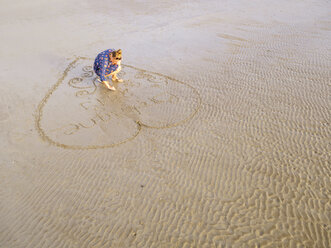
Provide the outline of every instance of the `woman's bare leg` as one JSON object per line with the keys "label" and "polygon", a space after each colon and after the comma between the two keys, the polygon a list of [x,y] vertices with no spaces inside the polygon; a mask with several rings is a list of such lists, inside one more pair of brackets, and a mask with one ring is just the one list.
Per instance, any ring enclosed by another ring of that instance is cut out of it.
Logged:
{"label": "woman's bare leg", "polygon": [[118,78],[117,75],[117,73],[116,73],[112,75],[112,81],[121,82],[123,82],[123,80]]}
{"label": "woman's bare leg", "polygon": [[120,71],[121,70],[121,66],[120,66],[117,68],[118,69],[109,75],[112,75],[112,80],[115,81],[119,82],[123,82],[123,80],[118,78],[117,75]]}

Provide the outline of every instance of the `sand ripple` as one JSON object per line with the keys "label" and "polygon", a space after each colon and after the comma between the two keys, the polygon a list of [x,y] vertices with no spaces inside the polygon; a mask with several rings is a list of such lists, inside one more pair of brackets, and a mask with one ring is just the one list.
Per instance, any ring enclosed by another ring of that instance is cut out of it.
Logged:
{"label": "sand ripple", "polygon": [[[329,22],[323,22],[321,30],[317,21],[309,27],[301,22],[293,24],[274,21],[269,25],[256,21],[243,20],[238,24],[235,17],[225,16],[217,19],[202,15],[199,8],[199,17],[185,19],[185,31],[199,28],[186,23],[197,23],[201,27],[197,41],[188,39],[187,43],[191,46],[198,42],[200,51],[189,48],[190,53],[180,53],[196,60],[184,59],[185,63],[176,62],[177,66],[172,72],[179,79],[127,65],[123,70],[124,83],[116,85],[118,92],[110,92],[98,84],[90,66],[93,60],[80,58],[74,60],[60,76],[59,80],[46,94],[37,108],[36,117],[36,130],[31,134],[22,125],[23,140],[13,134],[9,135],[9,148],[1,151],[0,178],[0,247],[34,248],[45,247],[156,247],[325,247],[330,247],[331,233],[331,175],[330,160],[331,156],[330,45]],[[163,24],[160,31],[148,26],[146,36],[158,41],[175,33]],[[0,111],[1,128],[16,117],[8,116],[8,108],[2,107]],[[139,35],[133,36],[128,32],[125,39],[140,40]],[[218,50],[218,43],[225,44],[227,48]],[[203,47],[209,42],[217,48]],[[100,23],[108,24],[103,14]],[[170,75],[173,68],[165,67]],[[288,1],[283,10],[294,1]],[[138,24],[133,17],[130,22]],[[2,103],[11,98],[6,96]]]}

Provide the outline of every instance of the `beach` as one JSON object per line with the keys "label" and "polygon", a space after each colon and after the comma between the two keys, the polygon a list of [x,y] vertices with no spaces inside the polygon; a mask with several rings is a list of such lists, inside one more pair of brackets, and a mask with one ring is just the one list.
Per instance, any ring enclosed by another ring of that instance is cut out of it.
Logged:
{"label": "beach", "polygon": [[[43,247],[179,247],[330,247],[331,233],[331,176],[331,69],[331,2],[322,0],[285,1],[201,0],[183,1],[161,0],[121,1],[33,0],[28,2],[3,0],[0,12],[0,94],[0,248]],[[116,91],[108,91],[93,71],[93,62],[98,53],[110,48],[123,50],[122,70],[118,75],[125,81],[114,84]]]}

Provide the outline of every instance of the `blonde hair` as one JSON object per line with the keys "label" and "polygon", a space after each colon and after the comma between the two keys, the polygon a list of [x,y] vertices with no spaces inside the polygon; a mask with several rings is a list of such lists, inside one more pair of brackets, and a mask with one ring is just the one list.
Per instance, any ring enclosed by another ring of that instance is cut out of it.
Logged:
{"label": "blonde hair", "polygon": [[122,58],[122,51],[123,50],[119,49],[117,50],[116,50],[112,52],[111,53],[112,57],[117,58]]}

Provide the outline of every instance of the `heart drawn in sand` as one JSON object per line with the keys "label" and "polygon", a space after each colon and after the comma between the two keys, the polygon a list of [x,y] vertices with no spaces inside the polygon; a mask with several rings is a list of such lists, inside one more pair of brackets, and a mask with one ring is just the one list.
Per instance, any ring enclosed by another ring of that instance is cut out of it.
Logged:
{"label": "heart drawn in sand", "polygon": [[117,91],[113,92],[108,90],[98,82],[98,78],[94,73],[92,68],[93,60],[87,58],[79,57],[69,64],[60,78],[47,93],[38,106],[36,117],[36,127],[43,140],[55,146],[71,149],[92,149],[113,147],[134,139],[139,133],[142,128],[151,128],[158,129],[175,127],[192,118],[197,112],[202,102],[198,91],[188,84],[158,73],[151,72],[128,65],[123,65],[121,75],[125,82],[116,84]]}

